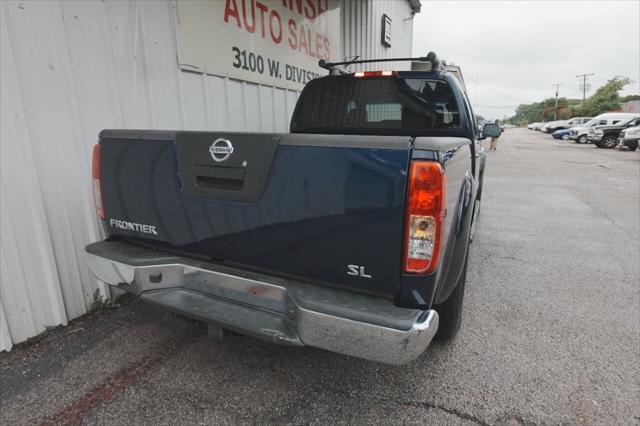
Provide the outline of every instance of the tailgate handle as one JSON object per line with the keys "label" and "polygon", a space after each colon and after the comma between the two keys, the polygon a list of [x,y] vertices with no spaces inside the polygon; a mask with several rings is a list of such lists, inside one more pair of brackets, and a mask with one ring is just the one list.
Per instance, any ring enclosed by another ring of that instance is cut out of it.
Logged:
{"label": "tailgate handle", "polygon": [[244,184],[245,176],[245,168],[201,166],[197,166],[195,178],[197,186],[204,189],[241,190]]}

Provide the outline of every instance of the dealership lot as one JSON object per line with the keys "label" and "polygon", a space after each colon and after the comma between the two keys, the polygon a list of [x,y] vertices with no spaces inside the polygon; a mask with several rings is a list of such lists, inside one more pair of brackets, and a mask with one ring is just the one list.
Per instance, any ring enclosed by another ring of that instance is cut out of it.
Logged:
{"label": "dealership lot", "polygon": [[433,345],[421,359],[405,367],[386,366],[310,348],[287,348],[233,335],[220,342],[209,340],[205,328],[154,310],[133,300],[125,300],[119,308],[76,320],[69,326],[0,354],[0,424],[56,422],[175,424],[185,422],[216,423],[416,423],[435,422],[451,424],[590,423],[637,423],[640,419],[638,404],[639,293],[640,157],[637,153],[597,149],[591,146],[552,140],[549,136],[524,129],[510,129],[504,134],[496,152],[489,152],[482,207],[476,238],[471,249],[463,325],[460,336],[451,346]]}

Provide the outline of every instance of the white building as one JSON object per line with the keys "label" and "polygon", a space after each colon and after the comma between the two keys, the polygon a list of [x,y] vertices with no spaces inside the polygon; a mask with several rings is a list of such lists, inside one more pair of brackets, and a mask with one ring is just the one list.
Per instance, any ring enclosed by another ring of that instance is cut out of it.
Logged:
{"label": "white building", "polygon": [[629,101],[622,104],[621,108],[622,112],[629,113],[640,113],[640,100],[637,100],[633,101]]}
{"label": "white building", "polygon": [[[366,58],[405,57],[411,56],[413,15],[420,10],[420,0],[261,0],[258,4],[248,0],[222,0],[203,3],[181,0],[132,1],[2,1],[0,5],[0,132],[0,351],[40,333],[48,326],[62,325],[88,311],[96,288],[104,295],[106,290],[91,277],[83,261],[84,245],[101,238],[93,205],[90,178],[90,153],[102,128],[181,129],[286,132],[292,110],[305,80],[324,71],[317,66],[318,57],[337,60],[356,55]],[[396,69],[409,69],[409,63],[393,64]]]}

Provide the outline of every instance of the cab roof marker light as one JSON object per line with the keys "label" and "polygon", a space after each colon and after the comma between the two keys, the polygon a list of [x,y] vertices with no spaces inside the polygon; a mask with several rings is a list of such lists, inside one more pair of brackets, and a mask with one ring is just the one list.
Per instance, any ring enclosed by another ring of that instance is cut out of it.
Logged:
{"label": "cab roof marker light", "polygon": [[352,76],[357,78],[370,77],[378,77],[382,76],[386,77],[391,76],[396,76],[398,72],[390,70],[386,70],[384,71],[360,71],[352,73]]}

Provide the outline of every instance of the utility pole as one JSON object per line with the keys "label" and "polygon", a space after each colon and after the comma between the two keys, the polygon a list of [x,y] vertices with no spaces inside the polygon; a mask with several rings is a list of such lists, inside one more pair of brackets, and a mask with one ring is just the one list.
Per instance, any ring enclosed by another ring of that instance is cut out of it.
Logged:
{"label": "utility pole", "polygon": [[554,117],[554,121],[557,120],[558,103],[559,87],[563,85],[563,84],[558,83],[551,86],[554,86],[556,90],[555,93],[555,104]]}
{"label": "utility pole", "polygon": [[582,80],[583,99],[583,104],[586,99],[587,81],[587,77],[593,76],[594,74],[592,73],[587,74],[577,75],[576,78],[582,78],[583,82]]}

